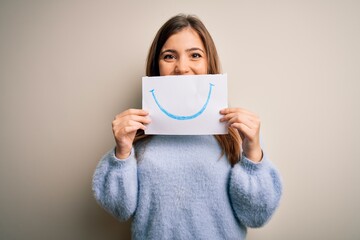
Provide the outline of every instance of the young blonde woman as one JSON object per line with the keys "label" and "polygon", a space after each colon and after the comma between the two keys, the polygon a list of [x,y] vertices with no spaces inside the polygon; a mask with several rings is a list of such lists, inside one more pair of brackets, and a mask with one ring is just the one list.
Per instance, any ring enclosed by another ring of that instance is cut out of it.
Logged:
{"label": "young blonde woman", "polygon": [[[261,227],[271,218],[279,203],[282,191],[281,181],[278,172],[261,148],[259,136],[260,128],[260,120],[254,113],[240,108],[219,109],[222,117],[218,120],[229,124],[229,135],[177,136],[160,135],[152,136],[143,135],[145,130],[151,119],[147,111],[139,109],[129,109],[117,115],[112,124],[116,146],[103,157],[96,168],[93,179],[93,189],[95,197],[100,205],[119,220],[126,220],[132,217],[132,239],[245,239],[248,227]],[[213,40],[202,22],[195,16],[177,15],[167,21],[159,30],[150,48],[147,61],[146,76],[210,74],[220,74],[219,60]]]}

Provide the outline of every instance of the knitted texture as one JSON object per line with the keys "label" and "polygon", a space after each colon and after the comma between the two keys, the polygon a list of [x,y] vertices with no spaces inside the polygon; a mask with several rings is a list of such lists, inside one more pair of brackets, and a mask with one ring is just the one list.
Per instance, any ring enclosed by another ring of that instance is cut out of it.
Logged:
{"label": "knitted texture", "polygon": [[245,239],[247,227],[259,227],[265,224],[271,217],[279,203],[282,190],[280,175],[264,153],[261,163],[254,163],[243,156],[240,162],[232,167],[226,157],[221,155],[221,149],[214,136],[154,136],[145,146],[141,145],[136,146],[138,159],[133,149],[128,159],[120,160],[115,157],[114,150],[109,151],[100,161],[95,171],[93,179],[93,189],[96,200],[106,210],[118,219],[123,221],[132,217],[132,236],[133,240],[152,239]]}

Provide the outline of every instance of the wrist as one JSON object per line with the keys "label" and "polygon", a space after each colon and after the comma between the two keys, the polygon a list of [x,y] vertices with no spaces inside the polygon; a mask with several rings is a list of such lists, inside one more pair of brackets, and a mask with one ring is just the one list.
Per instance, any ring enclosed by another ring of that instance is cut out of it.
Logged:
{"label": "wrist", "polygon": [[116,158],[121,159],[125,159],[129,157],[131,153],[131,149],[130,151],[121,151],[121,148],[120,150],[117,146],[115,149],[115,154]]}
{"label": "wrist", "polygon": [[244,151],[244,153],[245,157],[254,162],[260,162],[262,160],[263,156],[263,152],[261,148],[260,147],[258,148],[247,151]]}

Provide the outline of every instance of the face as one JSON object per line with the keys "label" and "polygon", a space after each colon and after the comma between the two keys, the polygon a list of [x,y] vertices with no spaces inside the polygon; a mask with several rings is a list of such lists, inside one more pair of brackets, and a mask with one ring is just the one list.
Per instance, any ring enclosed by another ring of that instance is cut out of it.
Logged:
{"label": "face", "polygon": [[196,31],[191,28],[185,28],[177,33],[169,37],[162,48],[160,52],[159,61],[159,70],[161,76],[170,75],[188,75],[207,74],[207,58],[205,48],[199,36]]}

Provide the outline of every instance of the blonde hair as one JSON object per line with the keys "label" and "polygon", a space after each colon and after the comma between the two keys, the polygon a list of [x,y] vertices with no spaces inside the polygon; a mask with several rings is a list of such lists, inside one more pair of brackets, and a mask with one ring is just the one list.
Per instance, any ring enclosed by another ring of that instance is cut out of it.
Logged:
{"label": "blonde hair", "polygon": [[[179,14],[169,19],[158,31],[150,47],[147,59],[146,72],[146,76],[159,76],[159,57],[161,49],[169,37],[185,28],[189,27],[196,31],[204,44],[208,61],[208,74],[220,74],[220,62],[214,42],[210,34],[200,19],[194,16]],[[225,154],[232,166],[239,161],[241,154],[241,139],[237,130],[230,127],[229,129],[229,134],[225,135],[214,135],[222,149],[222,154]],[[136,135],[134,142],[135,143],[146,138],[151,137],[144,134],[143,130],[139,130]]]}

